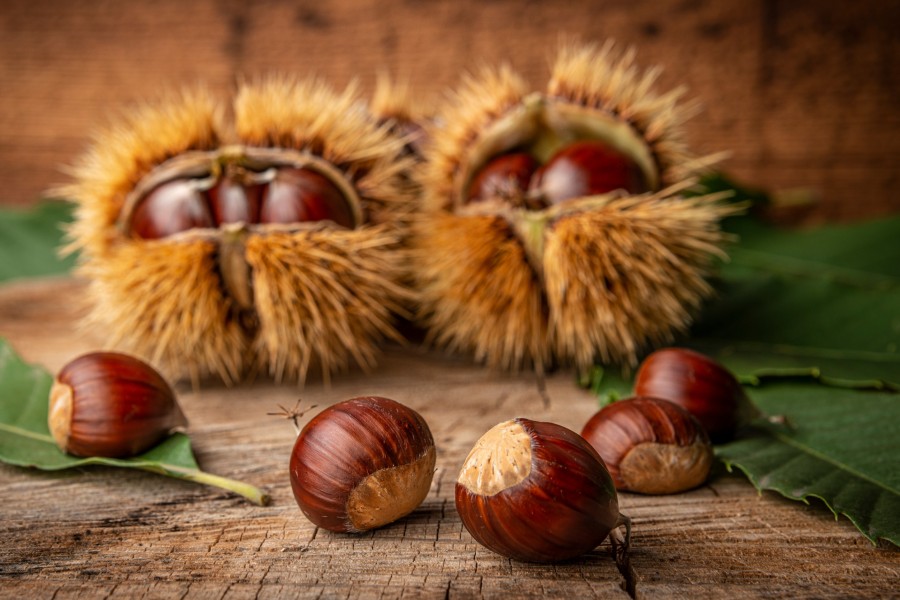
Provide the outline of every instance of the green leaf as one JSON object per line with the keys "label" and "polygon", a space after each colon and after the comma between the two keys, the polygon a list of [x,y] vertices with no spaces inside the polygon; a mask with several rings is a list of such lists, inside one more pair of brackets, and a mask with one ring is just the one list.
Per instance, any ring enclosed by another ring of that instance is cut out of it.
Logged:
{"label": "green leaf", "polygon": [[189,438],[183,434],[174,434],[155,447],[143,454],[132,458],[118,459],[98,457],[81,458],[68,455],[59,450],[50,434],[47,422],[49,391],[53,381],[52,375],[39,366],[27,364],[16,354],[6,340],[0,338],[0,461],[14,465],[51,471],[93,465],[100,465],[139,469],[222,488],[241,495],[258,504],[267,504],[268,496],[255,487],[245,483],[220,477],[200,470],[192,452]]}
{"label": "green leaf", "polygon": [[744,472],[758,489],[774,490],[789,498],[806,502],[812,497],[822,500],[835,515],[844,514],[873,543],[881,539],[900,546],[900,395],[889,393],[840,389],[822,385],[781,382],[749,390],[755,404],[767,413],[784,415],[793,428],[763,427],[755,430],[755,435],[717,448],[717,454],[729,469],[737,468]]}
{"label": "green leaf", "polygon": [[777,230],[746,218],[730,225],[741,236],[741,242],[730,250],[731,262],[723,266],[718,299],[705,308],[702,319],[693,329],[690,344],[717,357],[737,373],[748,378],[778,375],[783,370],[814,373],[825,382],[845,387],[859,381],[861,386],[900,390],[900,243],[900,216],[856,225],[825,227],[804,232]]}
{"label": "green leaf", "polygon": [[578,385],[588,390],[598,398],[600,408],[629,395],[631,391],[631,379],[623,376],[620,370],[609,370],[599,365],[595,365],[587,372],[581,375],[578,380]]}
{"label": "green leaf", "polygon": [[56,250],[61,244],[64,225],[72,220],[72,209],[70,204],[60,201],[46,201],[29,210],[4,209],[0,210],[0,282],[23,277],[60,274],[68,272],[76,261],[74,255],[61,259]]}
{"label": "green leaf", "polygon": [[[707,305],[685,344],[719,359],[743,381],[757,387],[747,389],[751,398],[766,415],[785,415],[793,427],[757,426],[750,437],[716,449],[728,466],[743,471],[759,489],[770,489],[797,500],[819,497],[836,514],[845,514],[870,541],[881,539],[900,545],[900,502],[898,496],[900,469],[900,413],[900,309],[900,220],[900,216],[865,223],[824,227],[803,231],[778,229],[746,216],[727,220],[724,226],[740,238],[729,250],[731,260],[721,266],[717,298]],[[763,192],[734,188],[734,199],[767,202]],[[598,397],[621,388],[618,382],[593,382]],[[726,178],[716,177],[705,182],[712,191],[721,191],[733,185]]]}

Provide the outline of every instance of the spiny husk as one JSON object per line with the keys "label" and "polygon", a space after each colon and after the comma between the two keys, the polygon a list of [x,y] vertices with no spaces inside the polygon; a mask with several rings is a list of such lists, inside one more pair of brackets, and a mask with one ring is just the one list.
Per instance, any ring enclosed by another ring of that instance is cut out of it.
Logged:
{"label": "spiny husk", "polygon": [[256,308],[261,329],[254,343],[254,353],[275,379],[305,380],[312,365],[318,365],[325,380],[334,372],[344,369],[353,361],[367,370],[375,365],[380,343],[385,338],[401,341],[393,325],[393,315],[404,313],[403,301],[408,299],[408,291],[398,283],[405,274],[403,255],[397,234],[385,226],[376,226],[358,230],[344,231],[325,230],[254,235],[247,240],[247,259],[253,273]]}
{"label": "spiny husk", "polygon": [[246,85],[240,89],[235,100],[235,124],[237,135],[244,144],[265,147],[279,147],[310,151],[344,171],[359,193],[370,223],[395,223],[397,215],[410,213],[414,207],[412,200],[401,187],[403,175],[411,168],[411,158],[403,156],[404,140],[392,133],[388,124],[376,124],[367,106],[359,96],[356,83],[352,83],[338,96],[323,81],[316,79],[298,80],[294,78],[271,76],[253,85]]}
{"label": "spiny husk", "polygon": [[398,123],[409,122],[419,124],[423,124],[432,112],[430,104],[415,95],[409,81],[405,79],[400,80],[392,78],[385,73],[379,73],[370,104],[370,110],[378,118],[384,120],[392,120]]}
{"label": "spiny husk", "polygon": [[[212,374],[231,384],[262,364],[278,377],[303,381],[311,363],[318,361],[327,374],[347,367],[352,359],[367,367],[375,360],[376,343],[387,337],[396,338],[391,313],[407,295],[400,285],[407,260],[397,250],[403,220],[393,216],[411,213],[412,198],[402,179],[411,159],[403,155],[403,141],[374,120],[352,85],[339,95],[319,80],[272,77],[241,85],[234,100],[234,124],[225,121],[223,108],[204,91],[189,91],[138,109],[96,138],[92,147],[73,170],[75,182],[61,191],[76,203],[76,220],[69,232],[69,250],[81,250],[79,273],[90,279],[88,299],[92,309],[86,323],[112,346],[125,349],[154,363],[170,378],[190,377],[194,382]],[[283,229],[254,228],[245,241],[254,283],[262,287],[257,313],[259,328],[248,327],[224,289],[217,267],[216,233],[149,240],[134,239],[116,225],[126,197],[139,181],[168,159],[190,150],[209,150],[232,145],[287,148],[321,157],[335,166],[358,193],[366,221],[350,233],[329,225],[286,234]],[[316,302],[328,307],[322,329],[299,323],[293,309],[310,311]],[[332,272],[322,272],[320,262],[303,270],[304,259],[330,261]],[[342,309],[334,299],[347,297],[346,289],[360,293]],[[358,342],[362,351],[349,350]]]}
{"label": "spiny husk", "polygon": [[497,368],[514,369],[527,364],[542,372],[550,350],[546,342],[547,323],[541,286],[528,262],[525,252],[506,221],[497,216],[462,216],[441,212],[417,223],[413,239],[417,290],[421,304],[419,317],[429,325],[429,340],[459,353],[474,353],[476,359]]}
{"label": "spiny husk", "polygon": [[238,322],[231,317],[231,300],[223,294],[221,283],[216,274],[216,244],[201,240],[177,243],[156,240],[114,245],[105,255],[85,259],[78,272],[89,280],[88,291],[90,311],[81,326],[105,340],[106,345],[143,358],[168,376],[189,377],[195,384],[206,376],[213,375],[233,384],[245,370],[248,342]]}
{"label": "spiny husk", "polygon": [[157,166],[173,156],[192,150],[211,150],[222,144],[222,133],[225,129],[222,106],[203,87],[169,94],[152,103],[148,103],[120,116],[108,129],[94,133],[92,146],[69,171],[75,181],[55,191],[56,195],[69,199],[76,204],[75,220],[68,230],[68,251],[80,250],[89,257],[102,257],[121,241],[115,225],[128,193]]}
{"label": "spiny husk", "polygon": [[[551,364],[572,364],[584,369],[596,361],[633,365],[643,350],[670,341],[677,332],[684,331],[711,290],[706,278],[727,239],[719,228],[719,220],[742,209],[715,196],[688,199],[684,194],[694,177],[722,156],[697,157],[689,151],[680,127],[697,109],[696,104],[682,102],[683,88],[660,94],[654,89],[659,70],[639,71],[634,65],[632,52],[619,52],[611,45],[566,45],[560,50],[545,94],[530,94],[522,80],[508,68],[487,69],[466,78],[437,113],[424,163],[417,172],[423,188],[422,211],[413,230],[415,276],[421,302],[419,318],[436,344],[470,354],[492,366],[514,369],[529,366],[540,370]],[[552,106],[571,104],[627,123],[648,149],[658,170],[659,191],[629,197],[620,194],[571,200],[528,218],[528,231],[545,224],[539,243],[522,238],[522,213],[504,207],[492,215],[492,203],[467,206],[459,198],[459,173],[471,168],[472,150],[498,125],[534,101]]]}
{"label": "spiny husk", "polygon": [[722,197],[714,195],[686,198],[671,195],[670,191],[660,193],[614,199],[602,207],[561,217],[547,233],[544,259],[545,289],[549,318],[548,344],[556,356],[565,358],[580,368],[586,368],[596,361],[634,365],[643,350],[673,341],[674,334],[686,331],[704,298],[710,297],[712,289],[706,278],[710,274],[715,260],[725,258],[722,246],[726,239],[718,225],[720,219],[735,212],[735,206],[721,203]]}

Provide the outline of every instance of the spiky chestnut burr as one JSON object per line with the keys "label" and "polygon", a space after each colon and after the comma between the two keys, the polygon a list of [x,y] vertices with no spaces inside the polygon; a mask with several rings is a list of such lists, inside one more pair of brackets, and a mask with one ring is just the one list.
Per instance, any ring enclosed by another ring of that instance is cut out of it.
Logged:
{"label": "spiky chestnut burr", "polygon": [[498,424],[480,438],[465,460],[456,485],[455,496],[456,508],[466,528],[477,541],[495,552],[514,559],[533,562],[557,562],[576,557],[595,548],[618,526],[624,524],[630,528],[630,520],[619,513],[617,495],[610,475],[596,451],[575,432],[555,424],[519,418]]}
{"label": "spiky chestnut burr", "polygon": [[754,410],[736,377],[722,365],[710,357],[687,348],[664,348],[651,353],[642,362],[635,377],[634,395],[651,396],[671,401],[691,413],[700,423],[715,443],[722,443],[732,439],[739,425],[752,417]]}
{"label": "spiky chestnut burr", "polygon": [[713,462],[713,451],[706,433],[698,422],[687,411],[669,401],[648,397],[635,397],[610,403],[590,418],[580,434],[597,450],[607,467],[618,490],[650,494],[671,494],[691,489],[705,482]]}
{"label": "spiky chestnut burr", "polygon": [[48,422],[50,432],[60,449],[75,456],[130,457],[150,449],[168,435],[186,425],[186,420],[168,383],[149,365],[131,356],[110,352],[93,352],[78,357],[65,365],[56,376],[50,392]]}
{"label": "spiky chestnut burr", "polygon": [[426,422],[417,412],[395,401],[381,397],[360,397],[338,403],[322,411],[303,428],[294,445],[290,461],[290,477],[294,496],[303,513],[316,525],[334,531],[355,533],[383,526],[411,513],[427,496],[433,476],[436,458],[434,442]]}
{"label": "spiky chestnut burr", "polygon": [[[393,322],[409,301],[407,261],[401,245],[414,194],[405,175],[413,159],[406,155],[403,139],[378,122],[352,87],[339,94],[315,79],[270,78],[241,85],[229,111],[204,91],[189,91],[140,108],[104,134],[75,167],[75,182],[59,192],[77,203],[76,219],[69,231],[70,249],[81,251],[80,273],[89,280],[88,297],[92,308],[85,325],[104,337],[102,343],[148,360],[170,378],[190,377],[196,385],[211,374],[233,384],[249,372],[267,371],[276,380],[304,381],[311,371],[320,371],[324,379],[355,364],[368,369],[375,363],[384,339],[400,339]],[[186,182],[191,200],[179,205],[183,216],[192,216],[199,195],[212,221],[183,218],[179,224],[144,234],[143,222],[165,221],[165,212],[152,209],[151,196],[176,182]],[[285,203],[290,208],[272,217],[272,186],[281,186],[290,172],[314,182],[321,194],[310,196],[296,184]]]}
{"label": "spiky chestnut burr", "polygon": [[[560,52],[545,92],[529,92],[521,79],[508,68],[486,69],[468,78],[438,110],[418,172],[423,191],[421,216],[413,229],[414,273],[421,301],[419,320],[429,329],[429,340],[503,369],[533,368],[540,372],[551,364],[571,364],[584,369],[598,361],[634,366],[645,349],[666,343],[686,328],[712,289],[706,279],[727,237],[719,230],[720,219],[741,209],[721,202],[723,196],[688,197],[684,192],[716,157],[695,157],[688,149],[680,129],[694,107],[681,101],[681,90],[664,93],[655,91],[656,70],[642,72],[634,66],[632,53],[621,54],[609,45],[565,46]],[[525,154],[541,165],[523,199],[499,186],[487,186],[487,198],[479,181],[508,156]],[[582,184],[569,175],[546,177],[557,169],[579,172]]]}

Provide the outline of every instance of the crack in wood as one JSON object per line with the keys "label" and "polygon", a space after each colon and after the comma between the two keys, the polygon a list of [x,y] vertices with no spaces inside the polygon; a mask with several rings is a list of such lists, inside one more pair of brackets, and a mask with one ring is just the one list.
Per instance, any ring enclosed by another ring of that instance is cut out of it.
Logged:
{"label": "crack in wood", "polygon": [[618,570],[623,579],[620,585],[625,592],[633,599],[637,599],[637,583],[638,577],[631,563],[629,550],[628,546],[617,541],[615,537],[610,535],[611,547],[611,554]]}

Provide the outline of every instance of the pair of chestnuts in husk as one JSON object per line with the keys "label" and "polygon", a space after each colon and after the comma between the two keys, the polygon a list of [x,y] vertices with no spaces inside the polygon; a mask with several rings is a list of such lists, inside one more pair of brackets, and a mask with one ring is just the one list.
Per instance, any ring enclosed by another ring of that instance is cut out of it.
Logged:
{"label": "pair of chestnuts in husk", "polygon": [[59,192],[77,203],[76,220],[69,230],[70,249],[79,251],[81,273],[89,281],[90,329],[103,337],[103,344],[145,358],[172,379],[218,377],[230,384],[262,372],[276,379],[303,382],[316,371],[326,378],[355,364],[365,369],[375,365],[384,342],[403,339],[397,323],[410,320],[427,332],[426,340],[497,368],[543,371],[560,364],[585,368],[597,362],[635,365],[639,355],[684,331],[712,289],[706,279],[726,241],[718,221],[739,209],[691,187],[715,158],[692,153],[681,130],[693,109],[678,90],[657,92],[657,70],[636,68],[633,56],[610,45],[568,44],[561,48],[545,88],[534,91],[508,67],[487,68],[466,78],[432,110],[423,110],[404,86],[381,84],[369,102],[353,86],[337,93],[321,80],[283,76],[244,81],[226,103],[204,90],[189,91],[140,108],[101,136],[74,169],[75,182]]}

